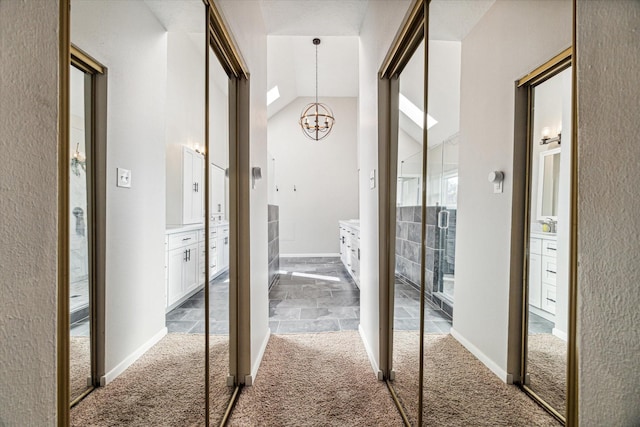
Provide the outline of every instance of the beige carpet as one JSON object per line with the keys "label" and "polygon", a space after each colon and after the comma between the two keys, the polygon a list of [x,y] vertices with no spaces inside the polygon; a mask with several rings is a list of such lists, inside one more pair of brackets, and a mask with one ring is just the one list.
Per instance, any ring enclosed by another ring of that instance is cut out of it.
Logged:
{"label": "beige carpet", "polygon": [[528,336],[529,343],[528,348],[528,371],[530,379],[530,388],[534,391],[549,404],[561,413],[565,413],[566,409],[566,374],[567,352],[567,343],[561,339],[551,334],[532,334]]}
{"label": "beige carpet", "polygon": [[[423,424],[430,426],[556,426],[561,425],[517,387],[505,384],[450,335],[435,335],[425,335],[425,386]],[[396,331],[394,341],[395,353],[405,357],[394,357],[394,369],[396,373],[394,388],[400,396],[413,425],[417,424],[418,355],[415,347],[418,340],[418,332],[412,331],[405,332]]]}
{"label": "beige carpet", "polygon": [[87,381],[91,374],[90,351],[90,338],[81,336],[74,336],[70,338],[70,398],[72,400],[84,392],[88,388]]}
{"label": "beige carpet", "polygon": [[228,425],[236,426],[403,426],[402,420],[392,400],[384,382],[377,381],[359,335],[356,331],[346,331],[314,334],[286,335],[271,335],[261,366],[254,385],[243,389]]}
{"label": "beige carpet", "polygon": [[[190,334],[169,334],[133,364],[133,365],[107,386],[96,389],[71,410],[71,426],[204,426],[204,335]],[[233,390],[225,385],[228,368],[228,338],[224,336],[211,336],[211,417],[212,425],[219,424]]]}

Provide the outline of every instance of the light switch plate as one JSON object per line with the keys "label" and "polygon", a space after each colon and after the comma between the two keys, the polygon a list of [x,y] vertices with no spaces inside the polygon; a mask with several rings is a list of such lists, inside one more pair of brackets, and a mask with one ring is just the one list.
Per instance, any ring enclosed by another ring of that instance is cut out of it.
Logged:
{"label": "light switch plate", "polygon": [[375,174],[375,169],[370,172],[370,178],[369,176],[370,182],[370,189],[374,189],[376,185]]}
{"label": "light switch plate", "polygon": [[127,188],[131,188],[131,171],[126,169],[121,168],[117,168],[117,186],[120,187]]}

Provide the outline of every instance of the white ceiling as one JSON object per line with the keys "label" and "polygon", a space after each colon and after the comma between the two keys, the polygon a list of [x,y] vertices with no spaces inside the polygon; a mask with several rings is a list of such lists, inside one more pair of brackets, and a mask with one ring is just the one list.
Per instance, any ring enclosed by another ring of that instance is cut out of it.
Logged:
{"label": "white ceiling", "polygon": [[369,0],[261,0],[261,8],[268,35],[322,36],[358,36],[368,5]]}
{"label": "white ceiling", "polygon": [[495,2],[495,0],[432,0],[430,4],[429,15],[429,40],[457,41],[462,41]]}

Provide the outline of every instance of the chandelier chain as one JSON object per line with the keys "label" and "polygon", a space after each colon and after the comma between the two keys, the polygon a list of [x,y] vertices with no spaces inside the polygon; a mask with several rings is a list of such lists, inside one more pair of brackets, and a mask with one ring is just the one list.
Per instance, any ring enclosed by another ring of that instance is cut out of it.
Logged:
{"label": "chandelier chain", "polygon": [[316,95],[315,99],[316,105],[318,102],[318,46],[316,43],[315,47],[316,53],[315,63],[316,62],[316,86]]}

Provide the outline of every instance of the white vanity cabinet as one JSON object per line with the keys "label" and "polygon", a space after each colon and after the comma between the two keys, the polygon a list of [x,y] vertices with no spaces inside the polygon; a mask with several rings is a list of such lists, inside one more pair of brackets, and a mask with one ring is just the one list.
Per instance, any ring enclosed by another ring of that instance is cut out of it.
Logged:
{"label": "white vanity cabinet", "polygon": [[341,260],[358,287],[360,286],[360,240],[359,223],[356,221],[339,221],[340,254]]}
{"label": "white vanity cabinet", "polygon": [[166,182],[167,194],[167,224],[178,225],[204,223],[204,156],[188,147],[175,145],[169,148],[167,154],[167,178]]}
{"label": "white vanity cabinet", "polygon": [[557,248],[557,243],[555,235],[536,234],[532,234],[530,241],[529,266],[529,304],[537,310],[533,311],[550,321],[554,321],[556,302]]}
{"label": "white vanity cabinet", "polygon": [[167,269],[167,282],[166,286],[167,302],[167,308],[178,302],[192,291],[197,288],[200,282],[199,277],[199,254],[198,231],[194,230],[168,234]]}

